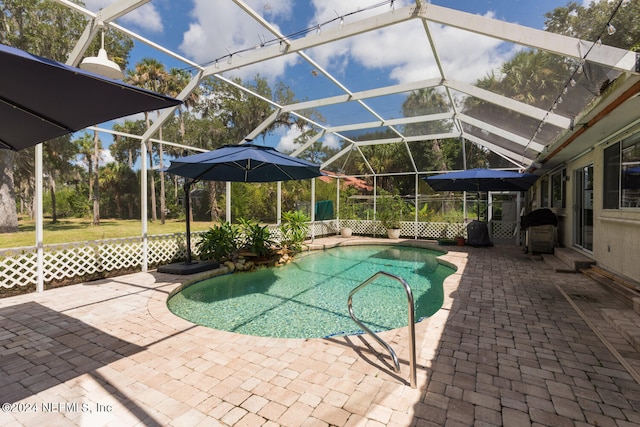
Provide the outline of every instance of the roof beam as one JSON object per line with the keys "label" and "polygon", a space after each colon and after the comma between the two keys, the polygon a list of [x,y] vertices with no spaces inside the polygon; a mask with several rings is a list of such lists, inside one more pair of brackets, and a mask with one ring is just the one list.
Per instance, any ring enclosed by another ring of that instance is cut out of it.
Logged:
{"label": "roof beam", "polygon": [[448,113],[443,113],[410,117],[370,122],[357,123],[346,125],[325,127],[327,132],[343,132],[347,131],[368,129],[389,126],[403,125],[408,124],[428,122],[443,120],[449,120],[454,118],[454,112],[446,112]]}
{"label": "roof beam", "polygon": [[[584,59],[623,71],[639,74],[636,68],[636,53],[611,46],[602,45],[595,49],[589,50],[594,43],[567,36],[545,31],[465,12],[463,12],[432,4],[427,4],[417,12],[422,19],[445,25],[534,48],[580,60]],[[588,51],[588,58],[584,58]]]}
{"label": "roof beam", "polygon": [[282,39],[289,47],[283,52],[278,43],[267,46],[259,46],[254,50],[243,53],[242,57],[232,57],[230,63],[225,61],[205,67],[205,76],[224,72],[233,69],[250,65],[289,54],[306,50],[332,42],[390,26],[416,18],[418,8],[413,5],[397,9],[392,13],[384,13],[359,20],[339,27],[323,29],[320,34],[309,35],[295,40]]}
{"label": "roof beam", "polygon": [[384,96],[401,93],[408,92],[425,88],[435,87],[441,84],[441,79],[434,78],[434,79],[423,80],[409,83],[395,85],[374,89],[357,92],[350,95],[346,94],[314,100],[296,103],[283,106],[283,112],[313,108],[324,106],[333,105],[346,102]]}
{"label": "roof beam", "polygon": [[465,134],[464,138],[472,142],[482,146],[496,153],[507,157],[512,159],[521,158],[521,163],[523,168],[527,167],[534,161],[527,158],[522,155],[501,147],[500,147],[485,140],[469,134]]}
{"label": "roof beam", "polygon": [[515,143],[526,148],[529,148],[539,153],[542,152],[545,146],[536,142],[531,141],[528,139],[504,130],[504,129],[497,127],[463,114],[459,114],[458,118],[463,122],[489,132]]}
{"label": "roof beam", "polygon": [[563,116],[529,105],[475,86],[455,80],[447,80],[444,85],[458,91],[494,104],[527,116],[561,128],[568,129],[572,126],[572,120]]}

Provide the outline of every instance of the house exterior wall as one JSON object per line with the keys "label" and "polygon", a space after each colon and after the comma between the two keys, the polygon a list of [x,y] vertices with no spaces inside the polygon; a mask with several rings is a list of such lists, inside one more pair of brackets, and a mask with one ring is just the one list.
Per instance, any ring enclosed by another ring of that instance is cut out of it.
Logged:
{"label": "house exterior wall", "polygon": [[[603,209],[604,155],[604,150],[619,140],[613,140],[605,144],[597,145],[588,153],[565,164],[567,178],[565,195],[566,207],[562,209],[552,208],[560,220],[558,232],[558,239],[561,246],[574,248],[583,252],[594,259],[599,267],[635,281],[640,282],[640,208]],[[575,182],[575,172],[590,164],[593,165],[593,251],[585,251],[574,244],[575,210],[576,205]],[[533,208],[543,207],[541,185],[543,180],[539,179],[536,184]]]}

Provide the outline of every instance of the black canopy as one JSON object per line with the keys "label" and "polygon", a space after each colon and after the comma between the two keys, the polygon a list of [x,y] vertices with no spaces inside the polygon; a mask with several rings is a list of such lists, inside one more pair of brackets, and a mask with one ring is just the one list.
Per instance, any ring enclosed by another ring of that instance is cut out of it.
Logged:
{"label": "black canopy", "polygon": [[0,45],[0,148],[19,150],[32,146],[50,139],[80,130],[92,125],[141,112],[156,110],[178,105],[181,101],[116,81],[8,46]]}

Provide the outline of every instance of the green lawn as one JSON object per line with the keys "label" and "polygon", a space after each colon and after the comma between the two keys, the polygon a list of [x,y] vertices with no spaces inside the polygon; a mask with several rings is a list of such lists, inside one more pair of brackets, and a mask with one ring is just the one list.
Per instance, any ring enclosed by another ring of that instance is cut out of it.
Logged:
{"label": "green lawn", "polygon": [[[60,220],[54,224],[49,220],[45,219],[43,226],[44,230],[43,236],[44,244],[53,244],[127,237],[141,237],[141,220],[125,220],[103,219],[99,226],[93,226],[89,219],[66,219]],[[0,234],[0,248],[7,248],[29,246],[35,246],[35,220],[21,221],[19,223],[19,232]],[[185,232],[186,226],[184,221],[172,220],[167,220],[163,226],[160,222],[148,222],[148,235],[167,234]],[[191,231],[201,231],[206,230],[214,224],[210,222],[192,222]]]}

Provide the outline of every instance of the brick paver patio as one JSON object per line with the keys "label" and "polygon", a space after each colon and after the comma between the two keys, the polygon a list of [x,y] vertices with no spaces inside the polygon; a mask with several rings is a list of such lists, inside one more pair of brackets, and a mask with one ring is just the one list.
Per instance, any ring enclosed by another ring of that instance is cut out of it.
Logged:
{"label": "brick paver patio", "polygon": [[[258,338],[214,330],[194,325],[169,313],[165,302],[170,292],[191,278],[151,272],[134,274],[0,300],[0,402],[6,402],[0,415],[1,426],[136,426],[200,426],[223,425],[254,426],[405,426],[414,425],[437,426],[640,426],[640,354],[601,317],[601,309],[631,311],[621,299],[584,275],[556,273],[515,246],[498,246],[491,248],[452,247],[442,258],[459,268],[445,283],[445,304],[433,317],[417,324],[418,389],[410,388],[406,329],[384,332],[381,336],[397,350],[403,370],[397,375],[373,339],[357,336],[307,340]],[[318,245],[346,239],[315,240]]]}

